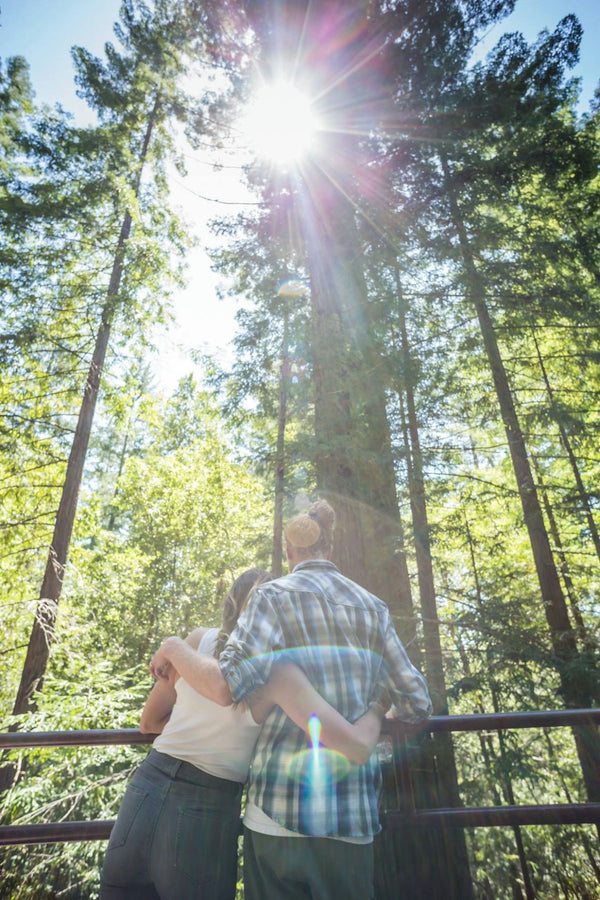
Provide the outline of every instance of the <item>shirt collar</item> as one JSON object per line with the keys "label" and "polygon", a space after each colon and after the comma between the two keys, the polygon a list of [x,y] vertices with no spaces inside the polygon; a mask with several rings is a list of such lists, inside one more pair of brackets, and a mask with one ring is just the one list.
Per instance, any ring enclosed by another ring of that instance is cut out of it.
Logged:
{"label": "shirt collar", "polygon": [[334,571],[339,571],[337,567],[329,560],[321,558],[314,559],[304,560],[297,564],[292,571],[294,573],[301,570],[309,568],[312,569],[322,569]]}

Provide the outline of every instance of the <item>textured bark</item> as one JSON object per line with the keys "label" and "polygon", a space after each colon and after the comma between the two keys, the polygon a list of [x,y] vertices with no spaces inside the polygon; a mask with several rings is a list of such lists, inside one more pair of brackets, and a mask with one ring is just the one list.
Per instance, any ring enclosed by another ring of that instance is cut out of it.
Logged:
{"label": "textured bark", "polygon": [[[394,615],[402,619],[412,616],[396,490],[381,360],[375,348],[368,313],[367,290],[361,265],[354,207],[333,185],[315,172],[310,177],[310,192],[303,190],[303,226],[309,257],[311,282],[315,417],[315,458],[319,492],[331,500],[337,512],[335,559],[345,574],[363,584],[386,602]],[[321,209],[327,209],[326,221],[321,216]]]}

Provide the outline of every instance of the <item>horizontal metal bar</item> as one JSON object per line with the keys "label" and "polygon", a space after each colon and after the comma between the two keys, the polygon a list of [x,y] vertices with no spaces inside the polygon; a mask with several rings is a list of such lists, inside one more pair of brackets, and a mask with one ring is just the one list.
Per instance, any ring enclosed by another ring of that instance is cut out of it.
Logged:
{"label": "horizontal metal bar", "polygon": [[0,733],[0,748],[7,749],[15,749],[29,747],[68,746],[83,746],[132,745],[139,745],[150,744],[156,736],[155,734],[143,734],[137,729],[99,730],[92,730],[40,732],[20,732]]}
{"label": "horizontal metal bar", "polygon": [[600,708],[590,709],[538,711],[435,716],[418,726],[409,726],[397,720],[384,718],[382,732],[394,735],[411,734],[427,731],[432,733],[441,732],[464,732],[529,728],[560,727],[594,725],[600,725]]}
{"label": "horizontal metal bar", "polygon": [[0,845],[14,845],[95,840],[108,840],[115,820],[95,820],[93,821],[76,821],[57,823],[19,826],[0,826]]}
{"label": "horizontal metal bar", "polygon": [[[392,828],[440,823],[461,827],[600,823],[600,804],[583,804],[446,809],[388,810],[381,816],[385,827]],[[395,720],[384,720],[383,732],[397,737],[408,736],[420,732],[440,732],[473,731],[539,727],[582,726],[600,723],[600,709],[589,709],[454,716],[436,716],[417,727],[409,727]],[[30,747],[71,746],[147,745],[153,742],[155,735],[142,733],[136,729],[0,733],[0,748],[13,749]],[[114,823],[110,821],[92,821],[88,822],[69,822],[21,826],[0,826],[0,845],[44,843],[108,839]]]}
{"label": "horizontal metal bar", "polygon": [[[392,830],[404,827],[427,826],[442,824],[457,827],[497,827],[517,825],[563,825],[600,824],[600,803],[491,807],[427,809],[417,809],[412,811],[388,810],[381,814],[382,827]],[[115,821],[97,820],[89,822],[80,821],[20,826],[0,826],[0,845],[16,845],[79,841],[108,840]]]}
{"label": "horizontal metal bar", "polygon": [[412,811],[388,810],[382,814],[381,818],[383,826],[393,829],[403,827],[425,826],[437,823],[461,827],[492,827],[518,825],[559,825],[600,823],[600,802],[579,804],[518,806],[430,809],[417,809]]}
{"label": "horizontal metal bar", "polygon": [[[566,727],[576,725],[600,724],[600,709],[585,709],[581,710],[561,710],[488,714],[475,714],[456,716],[435,716],[418,726],[409,726],[396,720],[384,719],[382,731],[394,735],[408,735],[423,731],[432,732],[458,732],[539,727]],[[99,746],[129,744],[141,745],[152,743],[156,735],[142,734],[138,729],[117,729],[113,730],[94,730],[39,732],[20,732],[0,733],[0,749],[15,749],[28,747],[59,746]]]}

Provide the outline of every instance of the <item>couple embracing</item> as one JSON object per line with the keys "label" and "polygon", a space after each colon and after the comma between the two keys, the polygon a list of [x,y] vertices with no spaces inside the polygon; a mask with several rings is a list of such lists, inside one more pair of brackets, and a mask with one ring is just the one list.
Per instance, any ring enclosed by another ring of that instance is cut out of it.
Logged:
{"label": "couple embracing", "polygon": [[[285,534],[290,574],[273,581],[261,570],[250,570],[237,580],[224,604],[223,629],[198,629],[185,640],[173,637],[165,640],[149,665],[157,681],[142,714],[141,730],[161,733],[128,787],[109,845],[101,876],[101,898],[146,898],[154,900],[234,900],[236,881],[237,846],[241,793],[250,766],[244,821],[244,900],[369,900],[373,895],[373,836],[380,830],[377,805],[381,774],[375,748],[382,716],[391,705],[393,715],[412,724],[430,716],[431,704],[424,678],[410,663],[383,602],[341,574],[331,560],[335,513],[323,499],[288,523]],[[343,772],[310,754],[308,735],[345,757]]]}

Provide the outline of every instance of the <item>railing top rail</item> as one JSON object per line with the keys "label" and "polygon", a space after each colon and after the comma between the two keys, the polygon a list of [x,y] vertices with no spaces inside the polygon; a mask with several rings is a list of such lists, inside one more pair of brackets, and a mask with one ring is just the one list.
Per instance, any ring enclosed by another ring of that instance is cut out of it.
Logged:
{"label": "railing top rail", "polygon": [[[439,716],[433,717],[417,727],[409,727],[398,721],[384,719],[382,732],[393,735],[421,732],[463,732],[525,728],[583,726],[593,724],[600,725],[600,709],[580,709],[576,710],[559,710]],[[136,729],[91,729],[85,730],[42,732],[18,732],[0,733],[0,748],[11,749],[30,747],[65,746],[101,746],[127,744],[151,744],[155,735],[143,734]]]}
{"label": "railing top rail", "polygon": [[0,749],[15,749],[29,747],[71,746],[89,746],[128,745],[140,745],[152,743],[156,735],[142,733],[137,729],[91,729],[85,730],[38,732],[20,732],[0,733]]}
{"label": "railing top rail", "polygon": [[[580,725],[600,724],[600,708],[577,709],[496,713],[457,715],[442,715],[433,717],[415,730],[432,732],[461,732],[496,730],[528,728],[560,727]],[[408,731],[407,726],[397,720],[384,720],[383,731],[390,733]]]}

